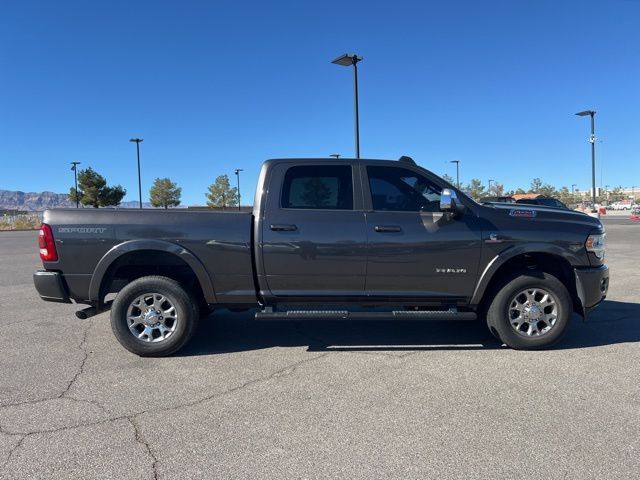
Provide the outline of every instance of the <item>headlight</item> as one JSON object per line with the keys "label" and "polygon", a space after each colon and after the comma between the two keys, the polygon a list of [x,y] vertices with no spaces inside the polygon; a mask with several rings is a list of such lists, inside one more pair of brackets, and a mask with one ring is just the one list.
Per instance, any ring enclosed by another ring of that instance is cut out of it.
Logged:
{"label": "headlight", "polygon": [[595,256],[599,259],[603,259],[605,252],[605,234],[598,234],[596,235],[589,235],[585,243],[585,247],[588,252],[593,252]]}

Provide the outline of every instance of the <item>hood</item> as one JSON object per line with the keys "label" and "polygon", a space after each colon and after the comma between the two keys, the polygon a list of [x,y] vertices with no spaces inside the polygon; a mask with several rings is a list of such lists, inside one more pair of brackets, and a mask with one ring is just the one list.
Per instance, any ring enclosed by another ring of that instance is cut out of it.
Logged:
{"label": "hood", "polygon": [[494,214],[504,218],[511,218],[515,221],[531,222],[535,223],[544,222],[559,222],[565,224],[571,224],[580,225],[590,230],[595,229],[604,231],[604,227],[599,219],[582,212],[560,208],[546,206],[519,204],[492,203],[494,204],[485,204],[481,207],[492,210]]}

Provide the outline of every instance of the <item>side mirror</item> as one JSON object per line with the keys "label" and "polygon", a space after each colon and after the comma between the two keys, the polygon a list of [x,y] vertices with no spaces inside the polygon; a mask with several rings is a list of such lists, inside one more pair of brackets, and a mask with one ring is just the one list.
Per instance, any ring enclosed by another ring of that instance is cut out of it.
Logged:
{"label": "side mirror", "polygon": [[454,190],[448,188],[444,188],[441,193],[440,202],[440,210],[445,213],[449,213],[451,216],[455,217],[463,214],[465,210],[465,206],[458,202],[457,196]]}

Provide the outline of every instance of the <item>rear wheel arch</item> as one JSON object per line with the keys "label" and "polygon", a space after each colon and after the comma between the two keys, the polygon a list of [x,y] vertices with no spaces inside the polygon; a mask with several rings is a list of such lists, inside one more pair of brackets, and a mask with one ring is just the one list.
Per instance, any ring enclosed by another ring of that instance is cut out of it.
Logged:
{"label": "rear wheel arch", "polygon": [[[90,300],[99,304],[103,302],[106,295],[124,269],[129,268],[128,275],[132,281],[143,276],[152,275],[161,273],[177,280],[187,272],[192,276],[195,282],[194,295],[201,297],[205,303],[214,304],[216,300],[213,284],[203,264],[189,251],[183,247],[169,242],[158,240],[132,240],[114,247],[102,257],[95,269],[91,279],[89,292]],[[172,267],[177,267],[172,271]]]}

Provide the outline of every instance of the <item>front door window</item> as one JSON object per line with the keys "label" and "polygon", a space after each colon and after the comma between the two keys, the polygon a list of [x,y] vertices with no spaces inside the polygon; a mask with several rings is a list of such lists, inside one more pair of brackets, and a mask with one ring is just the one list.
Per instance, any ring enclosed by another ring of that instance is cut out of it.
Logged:
{"label": "front door window", "polygon": [[372,198],[373,210],[378,211],[434,212],[440,211],[440,200],[441,188],[434,184],[424,177],[408,169],[392,167],[367,166],[367,170]]}

